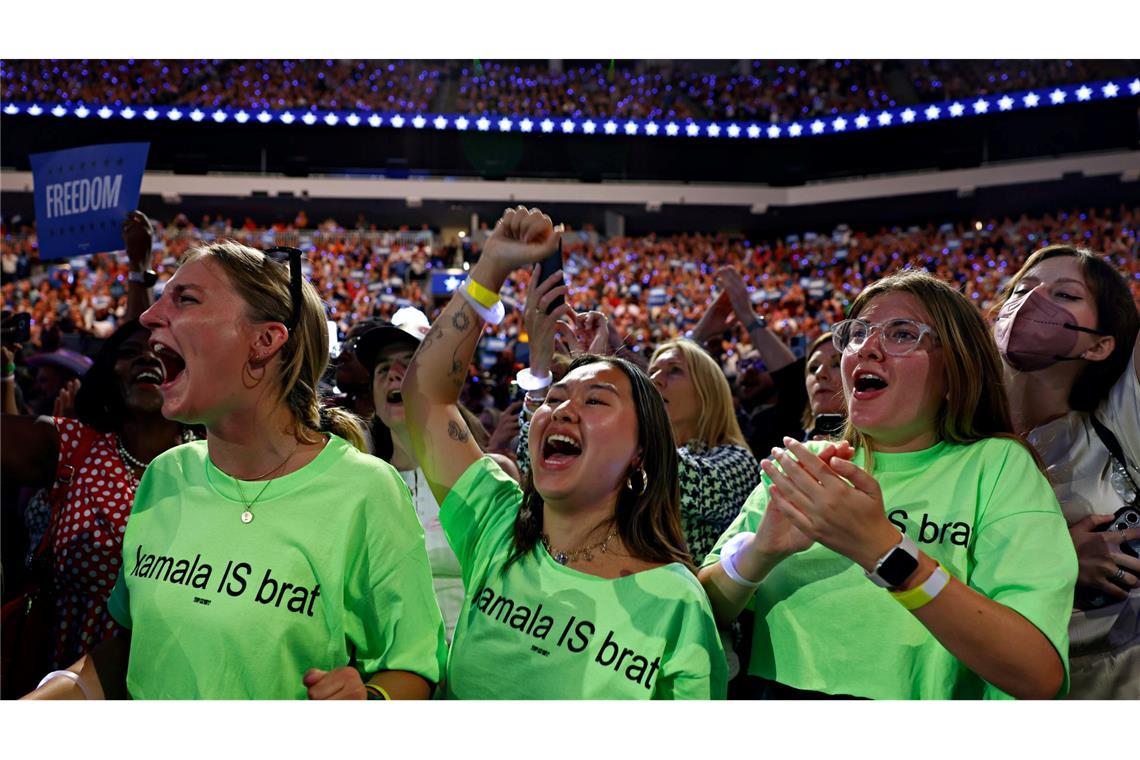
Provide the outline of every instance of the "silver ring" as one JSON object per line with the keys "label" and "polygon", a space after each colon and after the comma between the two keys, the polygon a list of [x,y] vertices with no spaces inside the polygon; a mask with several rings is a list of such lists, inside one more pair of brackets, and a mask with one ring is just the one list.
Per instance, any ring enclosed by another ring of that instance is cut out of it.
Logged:
{"label": "silver ring", "polygon": [[1108,578],[1109,581],[1116,583],[1118,583],[1123,580],[1124,576],[1124,572],[1123,568],[1117,567],[1116,571],[1113,575]]}

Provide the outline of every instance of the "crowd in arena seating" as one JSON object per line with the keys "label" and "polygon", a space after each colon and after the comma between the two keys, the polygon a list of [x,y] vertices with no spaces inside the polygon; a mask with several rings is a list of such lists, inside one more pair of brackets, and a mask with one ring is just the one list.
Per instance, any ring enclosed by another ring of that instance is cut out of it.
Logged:
{"label": "crowd in arena seating", "polygon": [[[1136,71],[1133,63],[1117,61],[1063,60],[1004,61],[974,60],[885,61],[871,60],[649,62],[565,63],[557,68],[535,61],[230,60],[4,60],[0,66],[3,100],[122,105],[144,103],[206,107],[356,109],[366,111],[433,111],[445,113],[690,119],[748,119],[776,121],[890,106],[917,98],[922,102],[1104,78]],[[888,82],[886,71],[901,68],[904,75]]]}

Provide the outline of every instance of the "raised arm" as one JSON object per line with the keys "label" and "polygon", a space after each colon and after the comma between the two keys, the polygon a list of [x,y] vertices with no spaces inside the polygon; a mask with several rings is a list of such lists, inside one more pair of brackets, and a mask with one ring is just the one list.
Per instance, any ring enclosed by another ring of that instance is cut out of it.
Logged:
{"label": "raised arm", "polygon": [[[126,247],[129,263],[129,271],[134,274],[144,276],[149,269],[153,245],[153,228],[150,221],[145,214],[138,210],[128,213],[122,227],[122,234]],[[129,320],[139,317],[152,303],[153,288],[136,279],[129,279],[127,289],[127,307],[124,319]]]}
{"label": "raised arm", "polygon": [[401,386],[408,425],[416,457],[438,502],[442,503],[461,474],[482,455],[458,409],[458,399],[483,326],[483,318],[467,299],[476,298],[486,290],[496,294],[512,270],[540,261],[556,249],[558,237],[549,218],[536,209],[507,209],[486,244],[463,289],[476,282],[477,296],[458,291],[437,319],[412,360]]}
{"label": "raised arm", "polygon": [[734,315],[748,333],[750,341],[760,354],[770,372],[775,372],[787,366],[795,361],[795,356],[779,337],[769,330],[756,314],[746,288],[739,273],[734,267],[724,266],[716,272],[715,277],[730,302]]}

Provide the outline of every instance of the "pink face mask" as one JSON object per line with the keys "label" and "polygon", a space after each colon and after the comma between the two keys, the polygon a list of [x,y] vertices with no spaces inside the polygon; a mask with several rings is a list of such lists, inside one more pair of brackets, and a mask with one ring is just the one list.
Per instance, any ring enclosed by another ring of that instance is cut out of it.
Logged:
{"label": "pink face mask", "polygon": [[1080,359],[1080,356],[1068,356],[1077,343],[1077,331],[1103,335],[1100,331],[1079,326],[1073,314],[1047,297],[1040,289],[1034,289],[1027,296],[1010,299],[1000,310],[994,326],[994,337],[1000,354],[1014,368],[1021,371],[1035,371],[1049,367],[1059,361]]}

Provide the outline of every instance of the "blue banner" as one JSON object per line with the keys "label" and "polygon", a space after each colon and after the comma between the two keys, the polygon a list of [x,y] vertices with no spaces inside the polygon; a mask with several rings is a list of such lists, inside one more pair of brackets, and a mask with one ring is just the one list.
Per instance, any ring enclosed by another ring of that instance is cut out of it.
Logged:
{"label": "blue banner", "polygon": [[127,213],[137,207],[149,146],[147,142],[97,145],[29,156],[33,173],[37,234],[41,259],[52,259],[124,249],[121,229]]}
{"label": "blue banner", "polygon": [[433,296],[444,297],[450,297],[455,291],[467,278],[467,272],[460,269],[448,269],[446,270],[433,270],[431,276],[431,292]]}

